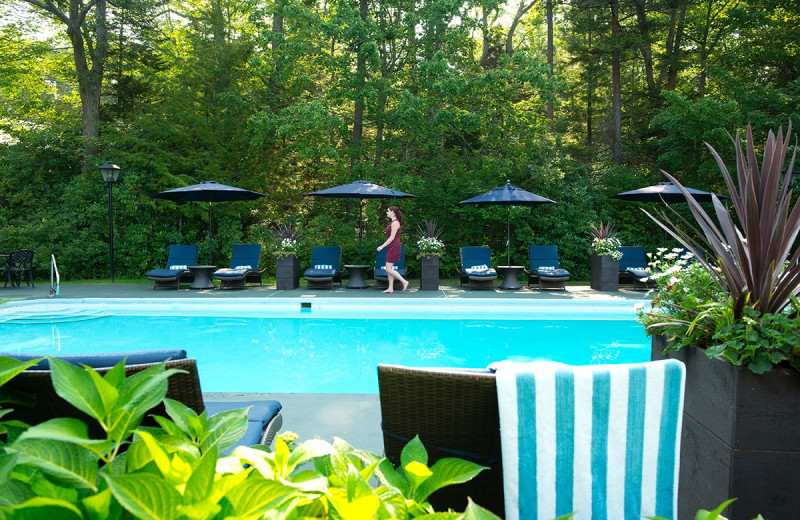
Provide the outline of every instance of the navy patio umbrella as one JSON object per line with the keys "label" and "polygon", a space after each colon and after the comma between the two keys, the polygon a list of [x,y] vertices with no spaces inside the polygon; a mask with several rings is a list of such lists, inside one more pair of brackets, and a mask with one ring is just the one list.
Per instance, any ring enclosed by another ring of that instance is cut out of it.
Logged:
{"label": "navy patio umbrella", "polygon": [[198,184],[183,187],[157,193],[152,197],[179,202],[190,202],[197,201],[209,203],[209,228],[208,235],[210,240],[209,251],[209,265],[213,265],[213,235],[211,227],[212,217],[212,202],[218,202],[252,200],[267,196],[266,194],[222,184],[215,181],[203,181]]}
{"label": "navy patio umbrella", "polygon": [[[651,186],[616,194],[611,197],[617,199],[638,202],[662,202],[666,204],[679,203],[683,203],[687,202],[686,198],[677,187],[671,182],[664,181]],[[718,199],[729,199],[730,197],[715,194],[711,192],[686,187],[686,189],[693,198],[699,202],[712,202],[712,195],[716,195]],[[663,232],[664,247],[666,247],[667,241],[667,231]]]}
{"label": "navy patio umbrella", "polygon": [[332,198],[355,198],[359,199],[359,263],[362,264],[362,234],[363,209],[362,205],[363,199],[386,199],[415,198],[418,196],[378,185],[366,180],[357,180],[350,183],[305,194],[305,196],[318,196]]}
{"label": "navy patio umbrella", "polygon": [[488,192],[482,194],[460,202],[462,204],[489,205],[502,205],[507,206],[507,265],[511,265],[510,260],[510,206],[532,206],[544,204],[555,203],[555,201],[542,197],[510,184],[508,180],[506,185],[492,189]]}
{"label": "navy patio umbrella", "polygon": [[[686,198],[672,182],[665,181],[654,185],[613,195],[612,198],[631,201],[642,202],[663,202],[668,204],[675,203],[686,202]],[[699,202],[711,202],[713,193],[691,188],[686,188],[689,193]],[[722,199],[727,197],[721,195],[717,195],[718,198]]]}

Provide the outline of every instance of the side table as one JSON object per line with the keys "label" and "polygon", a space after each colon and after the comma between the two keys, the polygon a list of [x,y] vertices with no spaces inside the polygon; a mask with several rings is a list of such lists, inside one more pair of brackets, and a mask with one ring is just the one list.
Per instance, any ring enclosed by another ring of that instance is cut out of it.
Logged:
{"label": "side table", "polygon": [[525,266],[496,266],[496,269],[501,276],[503,276],[503,280],[499,288],[505,289],[515,290],[523,288],[519,280],[519,275],[523,270]]}
{"label": "side table", "polygon": [[349,278],[348,282],[345,287],[351,289],[361,289],[370,287],[365,278],[366,271],[371,266],[367,265],[345,265],[344,267],[348,270]]}
{"label": "side table", "polygon": [[211,277],[212,273],[216,270],[216,266],[210,265],[196,265],[187,267],[194,276],[194,280],[189,289],[212,289],[216,287],[213,283]]}

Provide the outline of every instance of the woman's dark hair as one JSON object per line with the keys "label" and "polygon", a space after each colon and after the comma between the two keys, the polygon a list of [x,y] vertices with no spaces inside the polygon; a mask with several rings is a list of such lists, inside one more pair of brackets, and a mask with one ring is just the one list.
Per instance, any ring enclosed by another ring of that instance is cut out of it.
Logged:
{"label": "woman's dark hair", "polygon": [[402,212],[395,206],[389,206],[388,210],[390,210],[394,213],[396,218],[401,225],[402,223]]}

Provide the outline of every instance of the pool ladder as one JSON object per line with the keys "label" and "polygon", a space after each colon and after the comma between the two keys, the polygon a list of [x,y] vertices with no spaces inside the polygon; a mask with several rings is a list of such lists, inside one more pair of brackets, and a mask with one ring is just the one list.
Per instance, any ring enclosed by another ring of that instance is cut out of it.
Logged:
{"label": "pool ladder", "polygon": [[50,271],[50,288],[49,297],[60,295],[60,278],[54,254],[51,254]]}

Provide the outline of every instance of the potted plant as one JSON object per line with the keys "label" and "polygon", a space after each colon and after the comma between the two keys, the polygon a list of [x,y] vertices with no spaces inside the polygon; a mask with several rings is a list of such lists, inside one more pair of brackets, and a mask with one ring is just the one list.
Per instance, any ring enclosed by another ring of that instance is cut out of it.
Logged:
{"label": "potted plant", "polygon": [[298,226],[293,222],[279,224],[273,232],[276,239],[276,246],[273,252],[276,259],[276,288],[279,290],[291,290],[299,288],[299,260],[298,262],[299,243],[301,232]]}
{"label": "potted plant", "polygon": [[[731,520],[752,518],[759,511],[769,518],[795,518],[800,510],[800,496],[797,492],[796,469],[800,463],[800,324],[798,296],[800,292],[800,253],[795,242],[800,232],[800,204],[791,202],[791,190],[781,182],[790,142],[791,125],[786,134],[769,132],[759,166],[751,130],[748,126],[744,151],[738,133],[735,139],[737,184],[716,151],[709,146],[725,179],[734,213],[713,196],[714,220],[674,177],[664,173],[684,193],[695,221],[688,231],[676,225],[663,211],[656,221],[686,248],[696,253],[693,261],[656,280],[657,288],[649,308],[640,310],[640,318],[653,338],[653,357],[668,356],[684,360],[687,369],[680,476],[679,516],[688,518],[701,504],[737,497],[729,513]],[[795,156],[791,157],[786,171],[792,170]]]}
{"label": "potted plant", "polygon": [[619,261],[622,257],[622,253],[617,249],[622,244],[616,236],[617,233],[610,221],[605,224],[601,221],[598,227],[590,223],[592,241],[591,250],[591,288],[600,291],[617,291],[619,286]]}
{"label": "potted plant", "polygon": [[420,290],[439,290],[439,260],[444,251],[444,244],[439,238],[443,230],[438,225],[437,221],[428,219],[424,221],[424,226],[417,226],[418,236],[417,242],[418,252],[418,257],[421,262],[421,277]]}

